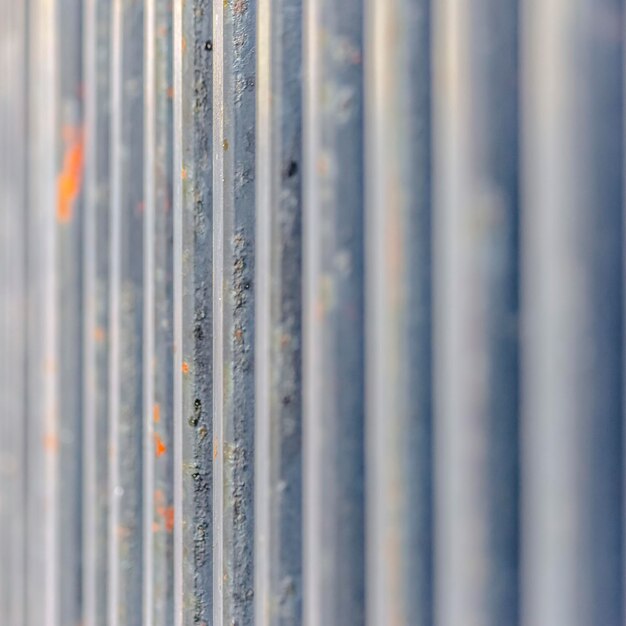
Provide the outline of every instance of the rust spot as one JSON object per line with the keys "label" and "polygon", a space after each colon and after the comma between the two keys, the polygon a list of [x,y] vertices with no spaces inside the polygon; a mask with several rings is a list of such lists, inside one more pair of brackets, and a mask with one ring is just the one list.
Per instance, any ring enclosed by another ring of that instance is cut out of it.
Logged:
{"label": "rust spot", "polygon": [[174,528],[174,507],[170,506],[157,506],[156,509],[157,514],[163,519],[165,528],[167,532],[171,533]]}
{"label": "rust spot", "polygon": [[186,361],[183,361],[182,366],[182,371],[184,375],[188,374],[190,370],[189,365]]}
{"label": "rust spot", "polygon": [[188,176],[187,170],[186,168],[182,168],[181,176],[182,180],[187,180]]}
{"label": "rust spot", "polygon": [[234,331],[234,336],[237,342],[240,343],[242,342],[243,338],[243,330],[240,328],[236,328]]}
{"label": "rust spot", "polygon": [[218,453],[218,439],[216,438],[214,438],[213,447],[213,460],[216,460]]}
{"label": "rust spot", "polygon": [[58,451],[59,447],[59,443],[58,436],[53,433],[49,433],[44,435],[43,444],[44,449],[48,452],[54,453]]}
{"label": "rust spot", "polygon": [[159,531],[160,527],[158,523],[157,522],[153,522],[152,527],[152,531],[155,533]]}
{"label": "rust spot", "polygon": [[73,215],[74,205],[80,191],[82,183],[84,151],[83,131],[79,128],[68,127],[63,130],[65,149],[62,168],[57,180],[57,218],[59,222],[65,224],[71,221]]}
{"label": "rust spot", "polygon": [[224,151],[227,151],[229,147],[229,143],[227,139],[224,139],[223,142],[223,147]]}
{"label": "rust spot", "polygon": [[183,52],[186,52],[187,48],[187,44],[186,39],[183,35],[181,42],[181,47]]}
{"label": "rust spot", "polygon": [[238,15],[242,14],[246,11],[247,7],[247,0],[235,0],[233,8],[234,13]]}
{"label": "rust spot", "polygon": [[153,407],[153,419],[154,423],[159,423],[160,421],[160,405],[159,403],[155,403]]}
{"label": "rust spot", "polygon": [[167,97],[171,99],[173,98],[174,94],[174,88],[172,87],[168,87],[167,90]]}
{"label": "rust spot", "polygon": [[98,343],[103,343],[105,339],[105,332],[103,328],[99,326],[96,326],[94,330],[94,341]]}
{"label": "rust spot", "polygon": [[157,457],[163,456],[167,451],[167,447],[163,441],[159,434],[155,433],[154,437],[155,445],[155,453]]}

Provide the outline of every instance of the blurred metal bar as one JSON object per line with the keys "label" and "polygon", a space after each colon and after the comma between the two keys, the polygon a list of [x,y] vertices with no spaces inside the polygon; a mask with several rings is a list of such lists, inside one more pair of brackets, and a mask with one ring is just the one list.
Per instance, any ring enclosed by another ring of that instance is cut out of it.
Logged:
{"label": "blurred metal bar", "polygon": [[213,413],[213,382],[212,205],[212,78],[213,72],[212,3],[201,0],[174,1],[174,6],[174,333],[175,553],[175,625],[211,624],[213,613],[213,450],[212,435]]}
{"label": "blurred metal bar", "polygon": [[107,614],[108,565],[107,560],[107,532],[109,520],[109,382],[108,369],[110,328],[109,319],[109,263],[110,241],[109,237],[110,175],[110,86],[111,3],[107,0],[88,0],[84,7],[84,84],[85,102],[84,241],[83,360],[84,480],[83,503],[83,582],[85,626],[105,626]]}
{"label": "blurred metal bar", "polygon": [[363,147],[363,7],[361,1],[338,3],[331,0],[308,0],[305,13],[304,160],[304,384],[304,539],[305,623],[309,626],[339,626],[365,623],[364,557],[364,318]]}
{"label": "blurred metal bar", "polygon": [[174,511],[173,492],[173,289],[172,152],[172,105],[173,91],[172,58],[172,3],[168,0],[146,0],[145,10],[144,111],[144,184],[145,206],[144,233],[144,380],[144,481],[143,486],[144,508],[144,624],[148,626],[172,626],[174,622],[173,552]]}
{"label": "blurred metal bar", "polygon": [[524,115],[524,341],[523,454],[524,624],[535,626],[562,624],[580,626],[624,624],[623,384],[624,246],[623,210],[624,138],[624,8],[622,0],[524,0],[523,5]]}
{"label": "blurred metal bar", "polygon": [[301,195],[302,149],[302,104],[301,100],[302,48],[302,0],[260,0],[258,5],[257,134],[256,172],[257,180],[256,342],[255,499],[255,623],[261,626],[302,624],[302,378],[302,200]]}
{"label": "blurred metal bar", "polygon": [[144,215],[143,180],[143,79],[144,7],[143,0],[114,0],[113,7],[111,83],[112,93],[111,126],[111,199],[110,389],[110,474],[111,504],[109,534],[109,603],[108,620],[110,625],[139,626],[144,623],[142,592],[146,574],[143,568],[143,439],[145,410],[143,404],[143,275]]}
{"label": "blurred metal bar", "polygon": [[213,522],[214,544],[213,583],[214,589],[213,626],[248,625],[253,623],[254,566],[253,562],[254,434],[254,356],[255,186],[255,82],[256,60],[255,48],[256,2],[252,0],[213,0],[213,144],[214,148],[213,193],[213,329],[214,344],[213,357],[214,395],[213,418]]}
{"label": "blurred metal bar", "polygon": [[82,3],[78,0],[57,0],[54,26],[58,33],[58,108],[57,112],[58,144],[56,151],[56,212],[57,244],[56,265],[57,347],[58,439],[48,442],[58,453],[59,566],[57,576],[62,576],[59,586],[59,624],[75,624],[83,620],[82,569],[82,443],[82,274],[83,198],[84,142],[82,44]]}
{"label": "blurred metal bar", "polygon": [[25,623],[29,626],[60,626],[59,614],[60,585],[58,543],[58,449],[59,433],[56,373],[57,369],[56,246],[58,102],[58,76],[56,30],[56,3],[48,0],[29,0],[27,12],[27,163],[27,234],[26,287],[27,309],[26,361],[27,371],[26,394],[26,426],[27,430],[26,489],[26,574]]}
{"label": "blurred metal bar", "polygon": [[26,366],[25,357],[26,335],[25,263],[26,255],[26,182],[25,178],[26,156],[25,136],[26,124],[26,74],[24,64],[26,53],[26,4],[22,1],[1,0],[0,5],[0,76],[2,83],[0,94],[0,405],[0,557],[0,615],[6,624],[25,624],[24,606],[25,588],[25,469]]}
{"label": "blurred metal bar", "polygon": [[435,98],[436,204],[434,224],[435,270],[435,310],[437,529],[437,583],[436,619],[442,626],[518,624],[519,561],[518,536],[519,527],[518,428],[519,385],[518,326],[519,301],[518,244],[519,199],[518,184],[518,31],[516,1],[480,0],[471,4],[457,0],[445,0],[436,4],[434,36]]}
{"label": "blurred metal bar", "polygon": [[368,529],[367,622],[373,626],[392,624],[432,625],[433,621],[433,467],[432,440],[432,270],[431,221],[432,190],[431,109],[431,13],[429,0],[370,0],[367,4],[367,34],[365,56],[368,83],[366,92],[367,132],[367,315],[367,471]]}

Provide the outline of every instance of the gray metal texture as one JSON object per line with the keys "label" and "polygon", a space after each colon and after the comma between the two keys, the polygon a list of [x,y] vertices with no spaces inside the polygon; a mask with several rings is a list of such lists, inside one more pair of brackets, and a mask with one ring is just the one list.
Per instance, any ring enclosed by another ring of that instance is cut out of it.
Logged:
{"label": "gray metal texture", "polygon": [[0,0],[0,626],[621,626],[626,618],[624,603],[624,0]]}

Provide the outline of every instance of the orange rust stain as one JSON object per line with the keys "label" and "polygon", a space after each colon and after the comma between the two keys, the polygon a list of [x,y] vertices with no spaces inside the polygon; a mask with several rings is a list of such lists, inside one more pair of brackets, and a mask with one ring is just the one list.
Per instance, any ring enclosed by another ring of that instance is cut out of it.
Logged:
{"label": "orange rust stain", "polygon": [[58,436],[53,433],[49,433],[44,435],[43,444],[44,449],[48,452],[52,452],[53,453],[58,451],[59,447],[59,443]]}
{"label": "orange rust stain", "polygon": [[157,457],[163,456],[167,451],[167,447],[160,436],[156,432],[154,436],[155,444],[155,453]]}
{"label": "orange rust stain", "polygon": [[174,530],[174,507],[168,506],[157,505],[156,510],[157,514],[163,519],[165,530],[170,533]]}
{"label": "orange rust stain", "polygon": [[183,374],[188,374],[189,372],[189,364],[185,361],[183,361],[182,366],[182,370]]}
{"label": "orange rust stain", "polygon": [[213,459],[214,461],[217,457],[218,453],[218,442],[217,438],[214,438],[213,447]]}
{"label": "orange rust stain", "polygon": [[166,91],[168,99],[172,99],[174,95],[174,88],[172,87],[168,87],[167,92]]}
{"label": "orange rust stain", "polygon": [[72,219],[75,201],[80,191],[82,183],[84,155],[84,144],[82,129],[69,127],[63,130],[63,135],[65,146],[65,151],[62,168],[57,180],[57,218],[60,223],[67,223]]}
{"label": "orange rust stain", "polygon": [[181,176],[183,180],[187,180],[188,176],[188,174],[186,168],[183,168],[181,174]]}
{"label": "orange rust stain", "polygon": [[182,37],[181,47],[183,52],[186,52],[187,48],[187,44],[186,39],[185,37]]}
{"label": "orange rust stain", "polygon": [[227,139],[224,139],[223,142],[223,150],[226,151],[229,149],[229,143]]}
{"label": "orange rust stain", "polygon": [[155,403],[153,409],[153,419],[154,423],[159,423],[160,421],[160,405],[159,403]]}
{"label": "orange rust stain", "polygon": [[100,343],[104,342],[105,336],[105,332],[103,328],[99,326],[96,326],[94,330],[94,340],[98,343]]}

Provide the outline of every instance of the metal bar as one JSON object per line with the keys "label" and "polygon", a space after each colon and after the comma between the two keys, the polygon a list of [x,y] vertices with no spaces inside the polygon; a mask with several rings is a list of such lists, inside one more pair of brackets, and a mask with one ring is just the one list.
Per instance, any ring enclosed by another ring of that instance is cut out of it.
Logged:
{"label": "metal bar", "polygon": [[25,426],[25,388],[26,302],[25,298],[26,190],[25,178],[26,152],[24,143],[26,124],[26,76],[23,65],[26,51],[26,6],[24,1],[14,2],[6,0],[0,3],[0,72],[3,88],[0,94],[0,214],[0,355],[0,457],[0,478],[2,485],[0,497],[0,614],[8,624],[24,624],[25,570]]}
{"label": "metal bar", "polygon": [[146,574],[144,589],[144,624],[170,626],[174,623],[173,552],[174,510],[173,503],[173,334],[172,188],[173,165],[172,158],[172,4],[167,0],[147,0],[145,15],[145,79],[144,100],[145,146],[144,171],[145,209],[144,232],[144,409],[145,413],[144,438],[144,566]]}
{"label": "metal bar", "polygon": [[624,623],[623,374],[624,257],[623,200],[624,146],[624,83],[623,2],[619,0],[524,1],[523,6],[524,116],[524,212],[523,223],[524,379],[522,447],[523,451],[524,623],[529,625],[568,624],[574,626]]}
{"label": "metal bar", "polygon": [[85,5],[84,19],[85,133],[84,277],[83,336],[84,361],[83,390],[84,423],[83,568],[84,616],[86,626],[102,626],[106,624],[108,595],[107,552],[107,532],[109,521],[109,383],[108,370],[110,325],[109,320],[109,265],[110,141],[110,72],[111,8],[109,0],[89,0]]}
{"label": "metal bar", "polygon": [[214,595],[213,626],[225,626],[234,623],[244,626],[253,623],[254,567],[253,563],[254,427],[254,331],[255,195],[254,190],[255,138],[256,2],[252,0],[214,0],[213,131],[214,161],[213,180],[213,256],[214,400],[213,415],[214,477],[213,504],[214,559]]}
{"label": "metal bar", "polygon": [[60,35],[57,39],[58,51],[58,101],[57,119],[59,143],[56,149],[56,232],[57,245],[56,262],[57,350],[58,426],[57,439],[48,442],[57,451],[59,476],[58,491],[58,548],[60,561],[57,576],[63,575],[59,585],[59,620],[61,624],[78,623],[83,617],[81,573],[82,559],[81,487],[82,483],[82,356],[81,352],[82,328],[82,267],[83,201],[82,189],[84,162],[84,128],[82,98],[82,23],[81,4],[76,0],[58,0],[54,25]]}
{"label": "metal bar", "polygon": [[518,316],[519,311],[518,234],[519,208],[518,177],[517,3],[482,0],[471,5],[454,0],[437,3],[434,32],[435,68],[435,142],[437,173],[434,236],[436,273],[435,306],[437,529],[437,586],[436,619],[443,625],[518,624],[519,562],[518,536],[519,526],[518,427],[519,385]]}
{"label": "metal bar", "polygon": [[389,0],[385,2],[367,2],[366,90],[367,164],[367,339],[367,534],[368,556],[367,592],[368,622],[373,625],[396,624],[428,625],[433,623],[433,467],[432,438],[433,404],[432,375],[432,256],[431,233],[432,196],[431,81],[431,13],[429,0]]}
{"label": "metal bar", "polygon": [[111,170],[112,184],[111,220],[110,371],[110,441],[111,453],[110,472],[111,504],[109,534],[109,602],[108,621],[113,626],[120,624],[135,626],[144,624],[142,593],[146,574],[143,569],[143,469],[142,465],[144,437],[143,376],[143,248],[144,240],[143,159],[143,48],[144,0],[114,1],[113,8],[112,48]]}
{"label": "metal bar", "polygon": [[212,3],[201,0],[174,3],[174,298],[174,347],[175,539],[175,617],[177,626],[211,623],[213,614],[213,518],[212,514],[213,464],[212,426],[213,422],[213,384],[212,205],[212,64],[213,60]]}
{"label": "metal bar", "polygon": [[302,108],[301,87],[302,61],[302,0],[260,0],[258,5],[257,134],[256,173],[257,177],[256,280],[256,323],[255,520],[255,623],[263,626],[302,624],[302,300],[301,291],[302,269],[302,208],[301,185],[302,159]]}
{"label": "metal bar", "polygon": [[304,391],[304,539],[305,623],[309,626],[323,625],[363,624],[365,619],[364,560],[364,344],[363,121],[363,2],[336,3],[330,0],[308,0],[305,16],[304,162]]}
{"label": "metal bar", "polygon": [[27,354],[26,413],[27,432],[26,489],[27,521],[25,622],[30,626],[55,626],[59,623],[58,487],[58,414],[56,372],[57,368],[56,245],[57,106],[56,3],[45,0],[30,0],[27,11],[28,50],[27,100],[28,130],[27,161],[27,308],[26,321],[27,327],[26,348]]}

